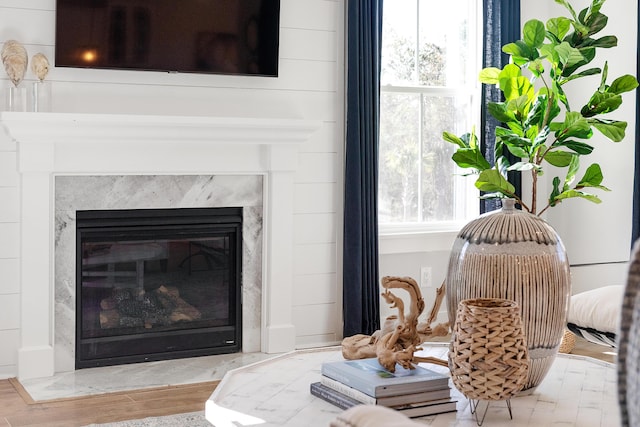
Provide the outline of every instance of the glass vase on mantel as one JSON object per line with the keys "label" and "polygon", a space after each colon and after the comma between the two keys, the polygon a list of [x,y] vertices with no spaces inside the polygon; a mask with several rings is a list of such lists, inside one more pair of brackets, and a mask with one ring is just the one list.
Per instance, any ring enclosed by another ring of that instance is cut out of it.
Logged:
{"label": "glass vase on mantel", "polygon": [[52,98],[52,90],[50,81],[38,80],[32,83],[28,99],[28,111],[33,112],[51,112]]}
{"label": "glass vase on mantel", "polygon": [[569,264],[564,246],[559,236],[551,226],[538,216],[516,209],[514,199],[504,199],[502,209],[482,215],[464,226],[455,239],[450,255],[446,284],[447,305],[450,324],[454,325],[458,305],[461,300],[479,298],[502,298],[516,301],[521,310],[530,361],[528,376],[522,391],[534,389],[544,379],[556,356],[564,332],[571,285]]}
{"label": "glass vase on mantel", "polygon": [[11,82],[5,89],[5,97],[4,110],[14,112],[23,112],[27,111],[27,92],[26,87],[21,84],[15,85]]}

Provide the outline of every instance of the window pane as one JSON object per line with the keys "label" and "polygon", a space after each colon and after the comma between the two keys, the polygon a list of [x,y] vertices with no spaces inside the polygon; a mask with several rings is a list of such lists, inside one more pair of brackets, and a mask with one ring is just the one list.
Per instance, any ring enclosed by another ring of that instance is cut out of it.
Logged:
{"label": "window pane", "polygon": [[[418,29],[420,76],[419,83],[423,85],[456,87],[468,84],[468,62],[473,63],[474,54],[470,52],[468,40],[469,30],[468,13],[473,2],[468,0],[447,0],[446,3],[436,3],[432,1],[420,1]],[[475,79],[475,74],[471,77]]]}
{"label": "window pane", "polygon": [[381,84],[408,85],[414,84],[417,80],[415,48],[417,39],[416,0],[393,0],[384,2],[383,21],[382,58]]}
{"label": "window pane", "polygon": [[445,86],[453,87],[469,84],[469,66],[475,66],[475,53],[470,50],[469,37],[473,27],[469,27],[469,18],[472,14],[474,2],[469,0],[449,0],[443,4],[430,1],[404,0],[395,0],[384,3],[383,28],[382,69],[381,85],[410,85]]}
{"label": "window pane", "polygon": [[412,222],[418,220],[418,181],[419,155],[420,95],[416,94],[410,94],[383,92],[381,96],[381,116],[385,117],[380,126],[379,215],[380,222]]}
{"label": "window pane", "polygon": [[436,97],[422,95],[422,138],[423,144],[421,184],[421,201],[423,213],[422,221],[444,221],[453,219],[455,215],[455,198],[456,182],[459,172],[451,157],[455,149],[454,145],[441,139],[443,130],[456,131],[459,124],[467,124],[466,117],[460,117],[459,111],[467,111],[468,105],[458,102],[453,97]]}

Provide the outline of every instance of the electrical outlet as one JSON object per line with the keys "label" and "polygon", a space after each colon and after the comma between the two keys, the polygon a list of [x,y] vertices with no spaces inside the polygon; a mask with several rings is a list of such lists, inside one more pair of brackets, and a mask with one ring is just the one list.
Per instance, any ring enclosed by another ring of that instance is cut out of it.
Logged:
{"label": "electrical outlet", "polygon": [[421,267],[420,283],[420,287],[425,288],[431,287],[432,285],[432,267],[428,267],[424,266],[426,267]]}

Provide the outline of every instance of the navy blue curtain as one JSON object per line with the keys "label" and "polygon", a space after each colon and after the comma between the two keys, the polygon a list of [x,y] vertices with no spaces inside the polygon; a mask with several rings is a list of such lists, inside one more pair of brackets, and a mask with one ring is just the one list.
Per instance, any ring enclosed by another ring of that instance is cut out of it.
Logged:
{"label": "navy blue curtain", "polygon": [[[483,67],[496,67],[501,68],[508,63],[510,57],[502,52],[502,46],[520,39],[520,0],[483,0],[484,16],[484,31],[485,37],[483,49]],[[497,102],[502,101],[502,95],[499,89],[492,85],[483,85],[482,99],[481,124],[483,131],[480,135],[481,146],[486,158],[493,164],[495,160],[494,152],[495,148],[495,128],[499,123],[484,108],[488,102]],[[500,200],[484,200],[480,199],[480,213],[492,211],[500,207]],[[516,194],[521,195],[521,173],[510,173],[508,179],[516,187]],[[509,154],[508,157],[511,163],[519,160]]]}
{"label": "navy blue curtain", "polygon": [[378,256],[377,190],[378,169],[380,57],[382,22],[382,0],[347,0],[347,84],[345,172],[343,265],[343,333],[345,337],[357,334],[371,334],[380,327]]}

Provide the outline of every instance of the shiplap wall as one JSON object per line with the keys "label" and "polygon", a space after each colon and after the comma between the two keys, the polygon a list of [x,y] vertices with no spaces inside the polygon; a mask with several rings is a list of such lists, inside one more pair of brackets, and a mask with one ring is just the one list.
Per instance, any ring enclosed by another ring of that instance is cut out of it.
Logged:
{"label": "shiplap wall", "polygon": [[[59,112],[226,116],[277,118],[296,118],[322,121],[322,127],[301,150],[295,182],[294,207],[295,270],[294,275],[294,320],[298,348],[334,343],[341,339],[340,282],[340,240],[342,200],[344,60],[344,0],[281,0],[281,27],[279,77],[275,78],[60,68],[53,68],[48,77],[53,87],[53,111]],[[19,279],[19,177],[16,171],[17,157],[15,144],[0,132],[0,378],[16,376],[17,352],[20,346]],[[41,51],[54,63],[55,0],[0,0],[0,43],[13,38],[24,44],[30,56]],[[2,96],[9,82],[4,71],[0,69]],[[34,82],[34,76],[29,71],[23,84]]]}

